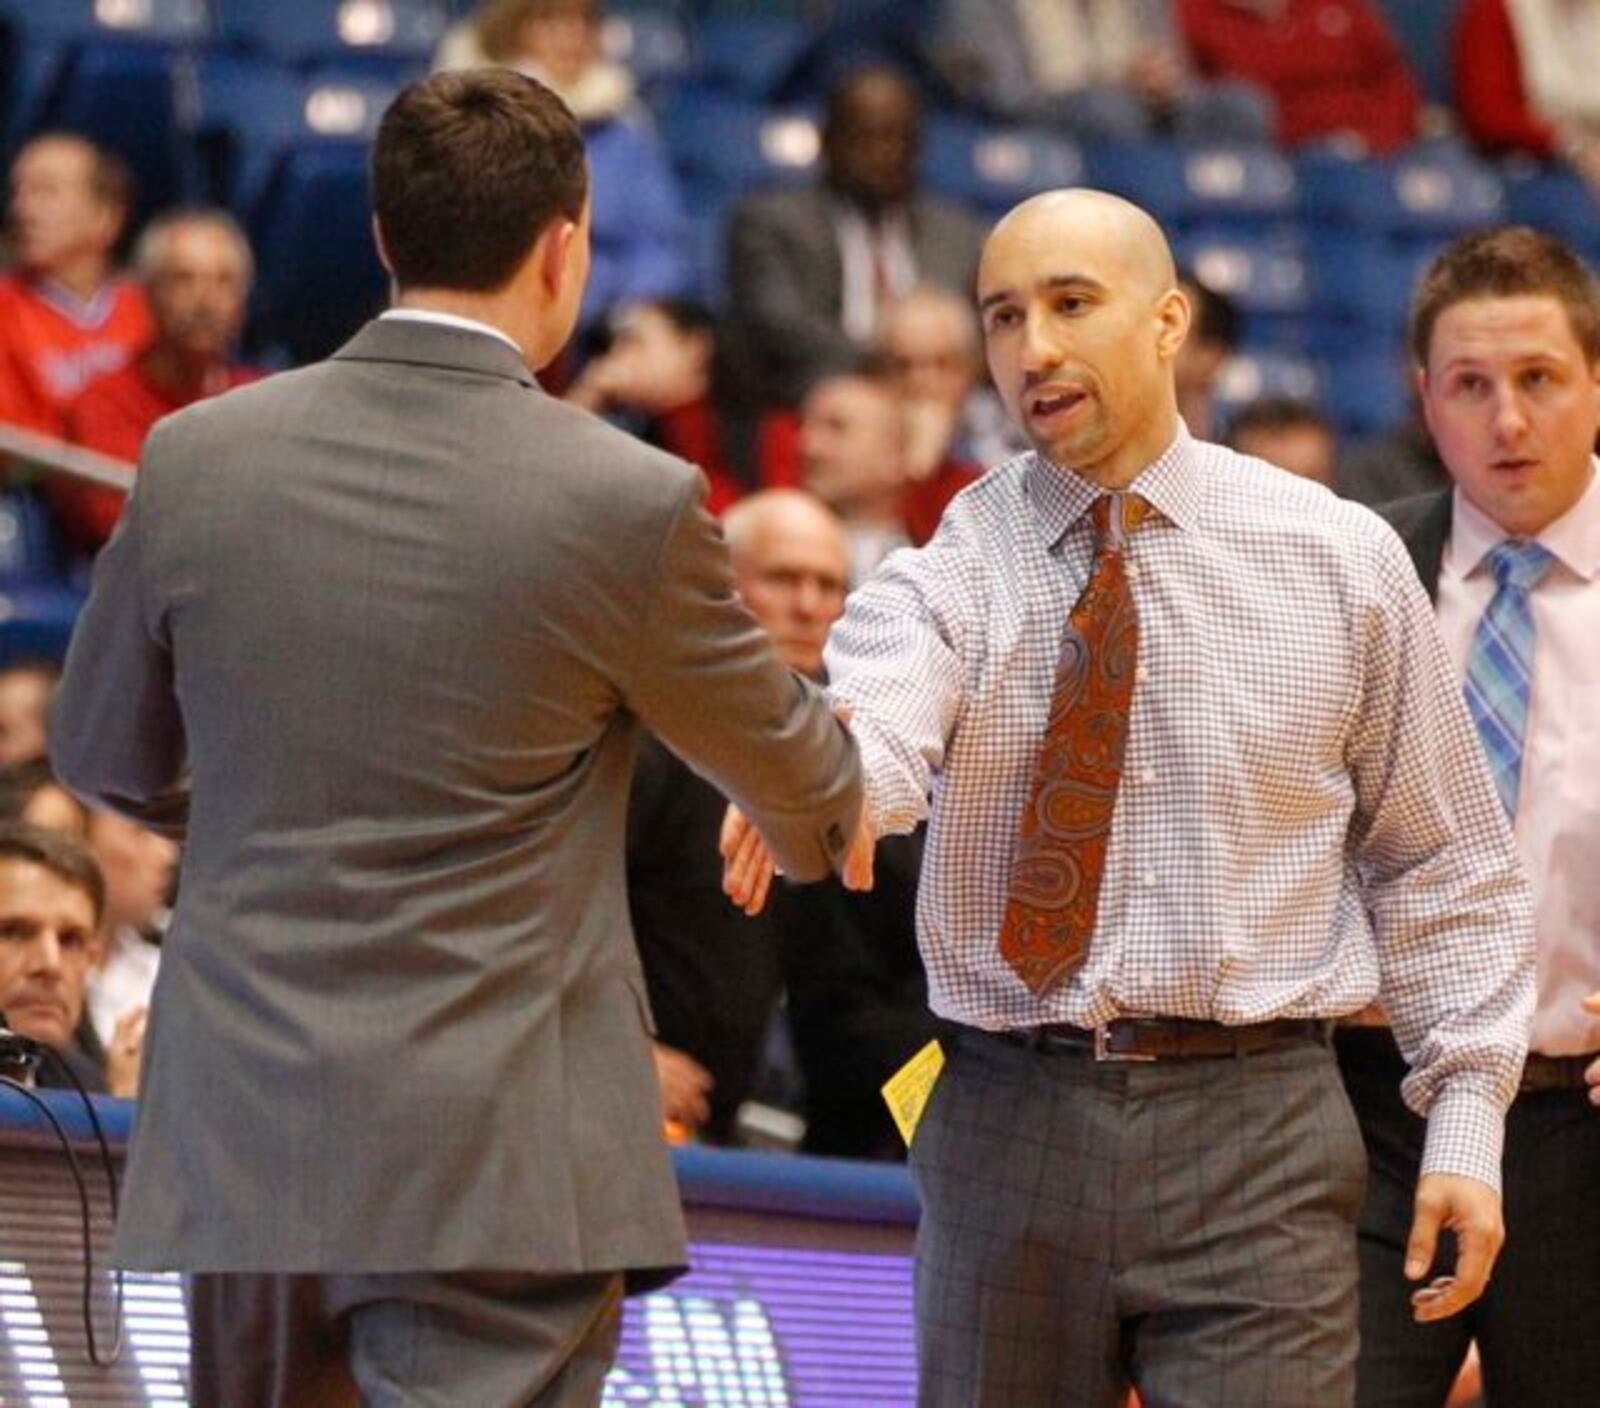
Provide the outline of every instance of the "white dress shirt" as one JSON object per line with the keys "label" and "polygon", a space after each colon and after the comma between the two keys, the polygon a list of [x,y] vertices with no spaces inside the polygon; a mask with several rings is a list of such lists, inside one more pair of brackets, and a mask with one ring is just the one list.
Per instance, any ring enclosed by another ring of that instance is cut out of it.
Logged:
{"label": "white dress shirt", "polygon": [[[1536,896],[1537,994],[1531,1046],[1546,1055],[1569,1055],[1600,1050],[1600,1019],[1583,1011],[1581,998],[1600,989],[1600,473],[1592,473],[1586,492],[1575,506],[1536,537],[1556,558],[1529,596],[1535,630],[1530,706],[1514,832]],[[1483,558],[1508,535],[1458,491],[1454,495],[1452,529],[1441,564],[1436,606],[1442,635],[1460,674],[1464,675],[1477,625],[1495,591],[1495,581]]]}
{"label": "white dress shirt", "polygon": [[109,1050],[117,1023],[131,1011],[149,1006],[160,962],[161,946],[131,926],[123,925],[108,938],[108,951],[103,962],[89,973],[86,983],[86,1003],[91,1022],[103,1048]]}
{"label": "white dress shirt", "polygon": [[1428,600],[1398,537],[1370,511],[1271,466],[1180,433],[1134,485],[1163,516],[1133,536],[1128,564],[1142,629],[1128,744],[1090,955],[1075,977],[1041,999],[1032,995],[997,950],[1015,839],[1042,736],[1064,623],[1090,572],[1093,485],[1028,453],[996,468],[953,500],[931,545],[895,554],[851,600],[826,652],[833,694],[853,707],[870,802],[884,831],[905,831],[930,814],[917,924],[936,1012],[990,1030],[1064,1021],[1091,1027],[1128,1013],[1242,1022],[1352,1014],[1382,993],[1412,1070],[1404,1087],[1410,1104],[1430,1117],[1424,1168],[1466,1174],[1498,1187],[1503,1115],[1518,1082],[1532,1000],[1532,901]]}
{"label": "white dress shirt", "polygon": [[393,321],[412,321],[450,327],[491,336],[511,347],[521,357],[523,352],[520,346],[508,335],[499,329],[482,321],[440,311],[409,308],[391,308],[380,314],[380,320]]}

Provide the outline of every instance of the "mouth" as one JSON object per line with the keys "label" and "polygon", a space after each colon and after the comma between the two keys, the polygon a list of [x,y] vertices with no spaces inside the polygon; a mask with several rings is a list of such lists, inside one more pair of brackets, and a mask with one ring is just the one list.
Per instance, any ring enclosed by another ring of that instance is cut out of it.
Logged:
{"label": "mouth", "polygon": [[1525,473],[1538,468],[1538,460],[1525,457],[1505,457],[1491,462],[1490,468],[1495,472],[1501,474],[1512,474]]}
{"label": "mouth", "polygon": [[1029,393],[1025,400],[1025,408],[1029,422],[1040,425],[1046,425],[1066,420],[1089,400],[1088,391],[1081,386],[1054,384],[1041,387]]}

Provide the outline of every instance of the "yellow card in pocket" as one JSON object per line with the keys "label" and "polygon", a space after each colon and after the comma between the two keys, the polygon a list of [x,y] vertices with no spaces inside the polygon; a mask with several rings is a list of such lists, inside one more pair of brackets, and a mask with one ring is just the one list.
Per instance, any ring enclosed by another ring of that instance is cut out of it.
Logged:
{"label": "yellow card in pocket", "polygon": [[914,1055],[882,1088],[882,1094],[893,1118],[908,1148],[945,1062],[945,1057],[938,1040],[932,1040]]}

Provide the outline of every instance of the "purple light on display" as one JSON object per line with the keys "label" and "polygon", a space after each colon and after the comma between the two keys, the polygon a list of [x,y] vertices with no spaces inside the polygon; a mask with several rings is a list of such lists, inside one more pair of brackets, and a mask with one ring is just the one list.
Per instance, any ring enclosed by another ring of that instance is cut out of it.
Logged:
{"label": "purple light on display", "polygon": [[697,1242],[691,1246],[691,1271],[669,1289],[627,1303],[618,1363],[606,1386],[605,1408],[648,1405],[652,1408],[900,1408],[915,1402],[916,1375],[910,1258],[906,1256]]}

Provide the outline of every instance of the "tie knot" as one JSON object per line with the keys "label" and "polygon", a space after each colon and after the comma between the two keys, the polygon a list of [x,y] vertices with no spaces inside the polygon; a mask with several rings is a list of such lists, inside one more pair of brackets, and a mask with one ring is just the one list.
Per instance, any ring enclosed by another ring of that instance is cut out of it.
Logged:
{"label": "tie knot", "polygon": [[1521,539],[1507,539],[1499,544],[1488,554],[1487,559],[1498,585],[1525,592],[1534,587],[1553,563],[1554,558],[1550,551],[1537,542]]}
{"label": "tie knot", "polygon": [[1107,547],[1121,549],[1128,539],[1154,512],[1152,505],[1142,495],[1120,491],[1105,494],[1095,500],[1090,507],[1090,514],[1095,536],[1096,550]]}

